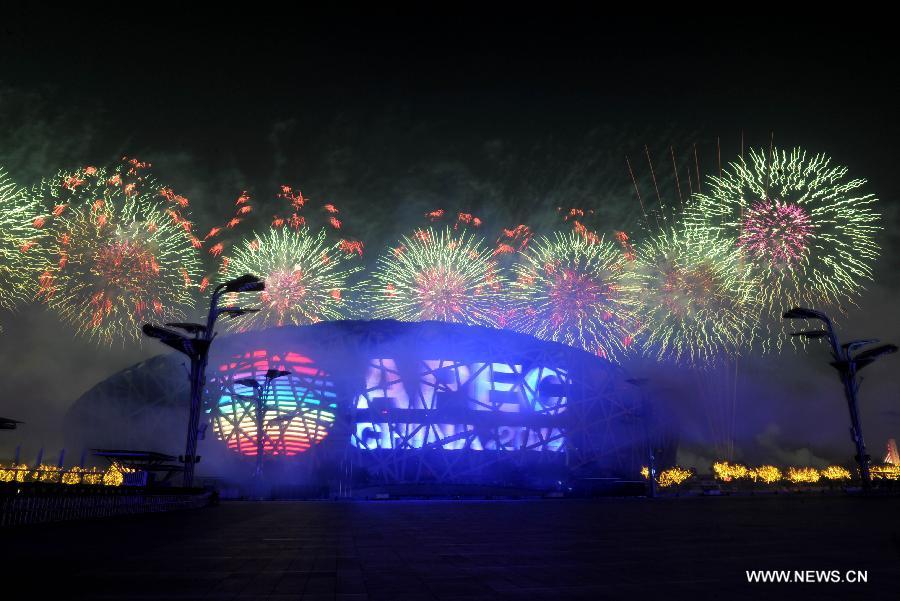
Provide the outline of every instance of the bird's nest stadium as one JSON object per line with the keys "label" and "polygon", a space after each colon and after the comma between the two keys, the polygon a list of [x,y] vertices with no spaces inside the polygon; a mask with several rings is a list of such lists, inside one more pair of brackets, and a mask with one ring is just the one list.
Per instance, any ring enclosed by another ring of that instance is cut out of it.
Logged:
{"label": "bird's nest stadium", "polygon": [[[235,481],[251,478],[258,449],[262,448],[266,477],[285,484],[347,488],[386,485],[495,485],[550,489],[579,478],[637,478],[646,456],[646,423],[642,416],[640,393],[620,367],[580,350],[509,331],[442,322],[344,321],[275,328],[226,336],[215,341],[207,371],[205,437],[200,443],[200,474]],[[165,353],[111,376],[78,398],[65,419],[68,448],[89,447],[148,449],[176,453],[183,448],[188,404],[188,378],[179,355]],[[271,369],[286,373],[272,381],[263,399],[248,379],[263,381]]]}

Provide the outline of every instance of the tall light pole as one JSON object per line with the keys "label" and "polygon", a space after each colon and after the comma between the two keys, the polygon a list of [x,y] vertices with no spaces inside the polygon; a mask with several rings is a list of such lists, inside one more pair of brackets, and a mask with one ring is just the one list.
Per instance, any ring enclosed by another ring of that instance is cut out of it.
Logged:
{"label": "tall light pole", "polygon": [[256,415],[256,428],[257,444],[255,478],[261,478],[264,450],[265,428],[265,416],[268,409],[267,401],[274,380],[285,375],[290,375],[291,372],[269,368],[266,373],[262,385],[254,378],[235,379],[235,383],[254,389],[253,399],[255,405]]}
{"label": "tall light pole", "polygon": [[861,479],[864,490],[869,490],[871,486],[869,463],[870,458],[866,451],[858,407],[857,395],[860,383],[857,377],[859,371],[876,360],[880,356],[897,352],[898,346],[891,344],[882,345],[854,354],[857,350],[880,341],[876,339],[855,340],[841,345],[829,317],[820,311],[796,306],[783,314],[784,319],[818,320],[823,323],[826,329],[792,332],[791,335],[812,339],[827,338],[830,345],[833,360],[830,364],[837,370],[843,386],[851,421],[851,436],[856,448],[856,459],[859,465]]}
{"label": "tall light pole", "polygon": [[651,423],[652,415],[652,408],[647,399],[645,388],[649,380],[646,378],[630,378],[625,381],[638,388],[640,394],[641,404],[641,412],[643,420],[648,466],[648,498],[655,498],[657,493],[655,448],[654,439],[651,435],[651,430],[655,431],[654,424]]}
{"label": "tall light pole", "polygon": [[142,329],[145,335],[154,338],[186,355],[190,360],[190,408],[184,464],[184,473],[183,486],[189,488],[193,485],[195,465],[199,459],[196,453],[200,414],[202,410],[202,395],[206,380],[205,375],[210,345],[215,336],[214,329],[217,318],[223,313],[233,318],[258,309],[244,309],[237,307],[218,307],[221,294],[260,291],[265,288],[264,282],[259,278],[249,273],[232,280],[218,285],[212,293],[206,324],[188,323],[167,323],[167,325],[187,332],[191,337],[171,329],[145,324]]}

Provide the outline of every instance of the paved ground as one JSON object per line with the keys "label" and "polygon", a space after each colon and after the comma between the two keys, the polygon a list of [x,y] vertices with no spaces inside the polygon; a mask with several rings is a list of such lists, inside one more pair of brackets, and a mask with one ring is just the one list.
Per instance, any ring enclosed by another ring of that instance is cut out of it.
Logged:
{"label": "paved ground", "polygon": [[[270,502],[266,503],[227,502],[208,509],[91,522],[50,525],[0,532],[3,581],[0,598],[161,599],[305,599],[309,600],[554,599],[900,599],[900,498],[862,499],[838,497],[782,496],[770,497],[668,499],[651,502],[643,499],[491,501]],[[868,570],[867,584],[746,584],[745,570],[768,568],[810,570]],[[69,592],[51,598],[41,593],[62,585]],[[6,595],[20,586],[28,587],[28,595]]]}

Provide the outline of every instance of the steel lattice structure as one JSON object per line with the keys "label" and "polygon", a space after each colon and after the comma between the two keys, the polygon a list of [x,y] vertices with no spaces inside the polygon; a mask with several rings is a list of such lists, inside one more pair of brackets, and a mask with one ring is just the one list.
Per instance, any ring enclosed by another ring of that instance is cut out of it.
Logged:
{"label": "steel lattice structure", "polygon": [[234,381],[247,378],[261,381],[268,369],[278,369],[291,372],[290,376],[273,382],[271,393],[263,400],[263,446],[265,454],[289,456],[304,452],[327,436],[333,424],[336,405],[332,382],[327,373],[318,368],[309,357],[290,351],[280,354],[270,354],[263,348],[242,353],[221,364],[217,374],[212,380],[212,387],[218,390],[218,398],[210,398],[212,418],[217,438],[226,442],[228,448],[242,455],[255,456],[257,452],[257,404],[252,399],[253,389]]}
{"label": "steel lattice structure", "polygon": [[[216,434],[200,448],[205,455],[221,455],[236,460],[256,453],[256,411],[250,388],[237,382],[245,378],[260,378],[271,368],[291,373],[275,382],[266,403],[264,451],[268,461],[299,472],[358,486],[404,483],[500,484],[541,487],[577,476],[637,476],[643,457],[644,425],[639,415],[638,391],[627,383],[623,369],[587,352],[519,333],[476,326],[440,322],[346,321],[282,327],[227,336],[219,341],[210,362],[215,370],[208,384],[206,412]],[[82,412],[104,395],[95,392],[78,403]],[[183,379],[184,374],[175,369],[162,378],[172,379]],[[171,426],[180,435],[183,421]],[[133,387],[129,394],[145,394]]]}
{"label": "steel lattice structure", "polygon": [[189,386],[180,357],[173,355],[159,355],[121,371],[94,386],[79,398],[68,411],[64,424],[66,448],[79,451],[83,448],[144,449],[163,450],[176,449],[183,444],[184,427],[188,414],[187,401]]}

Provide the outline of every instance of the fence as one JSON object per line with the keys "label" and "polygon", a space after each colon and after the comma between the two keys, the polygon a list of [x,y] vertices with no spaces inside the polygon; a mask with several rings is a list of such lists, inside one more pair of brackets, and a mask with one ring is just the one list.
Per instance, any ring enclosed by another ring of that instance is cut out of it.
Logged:
{"label": "fence", "polygon": [[212,502],[213,494],[206,491],[155,490],[147,489],[30,483],[2,483],[0,487],[0,527],[7,527],[58,521],[99,518],[115,516],[161,512],[204,507]]}

